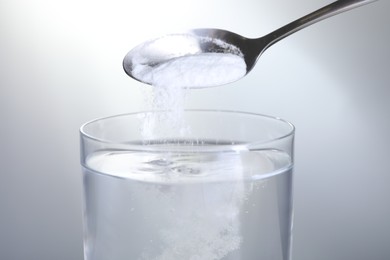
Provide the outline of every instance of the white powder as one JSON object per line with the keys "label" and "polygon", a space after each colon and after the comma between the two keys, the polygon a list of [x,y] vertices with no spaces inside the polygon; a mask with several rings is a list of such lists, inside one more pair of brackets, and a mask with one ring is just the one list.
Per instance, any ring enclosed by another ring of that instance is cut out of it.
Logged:
{"label": "white powder", "polygon": [[243,54],[239,48],[233,45],[218,39],[190,34],[172,34],[145,43],[138,46],[128,53],[126,59],[131,60],[131,66],[125,69],[130,70],[133,77],[141,81],[152,85],[179,86],[189,88],[199,88],[217,86],[232,82],[238,80],[246,74],[246,65]]}
{"label": "white powder", "polygon": [[246,73],[246,65],[243,57],[234,54],[226,53],[200,53],[171,59],[156,66],[142,65],[141,64],[134,66],[133,72],[133,76],[142,81],[155,86],[158,85],[183,87],[192,88],[199,88],[223,85],[237,80],[243,77]]}

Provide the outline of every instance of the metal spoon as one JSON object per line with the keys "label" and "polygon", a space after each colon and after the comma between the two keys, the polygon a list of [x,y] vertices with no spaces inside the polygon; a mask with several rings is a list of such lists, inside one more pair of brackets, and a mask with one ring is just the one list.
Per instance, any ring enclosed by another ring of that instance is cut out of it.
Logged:
{"label": "metal spoon", "polygon": [[[215,29],[194,29],[185,34],[177,34],[167,35],[140,45],[129,52],[125,57],[123,61],[123,67],[126,73],[131,77],[137,80],[149,84],[153,83],[146,81],[136,73],[137,65],[148,66],[151,68],[175,59],[191,55],[196,55],[208,53],[216,53],[242,55],[246,64],[246,72],[243,76],[247,74],[252,70],[261,54],[272,45],[284,38],[304,28],[317,22],[335,15],[369,3],[373,2],[378,0],[339,0],[319,9],[276,30],[262,37],[254,39],[249,39],[237,34],[225,30]],[[241,52],[237,54],[237,50]],[[228,44],[221,44],[223,42]]]}

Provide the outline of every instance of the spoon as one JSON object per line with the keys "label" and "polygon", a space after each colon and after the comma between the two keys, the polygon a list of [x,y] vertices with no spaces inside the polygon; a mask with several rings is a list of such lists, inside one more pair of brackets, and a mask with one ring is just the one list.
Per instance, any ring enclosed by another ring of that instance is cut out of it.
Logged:
{"label": "spoon", "polygon": [[[377,0],[338,0],[288,24],[260,38],[250,39],[229,31],[217,29],[194,29],[185,34],[171,34],[139,45],[130,51],[124,58],[123,63],[123,67],[126,73],[131,77],[139,81],[149,84],[153,84],[153,80],[142,77],[145,73],[141,70],[149,71],[158,66],[185,57],[209,54],[221,54],[241,56],[246,65],[243,73],[234,78],[229,78],[224,82],[219,82],[220,85],[234,81],[246,75],[252,70],[260,56],[272,45],[286,37],[304,28],[317,22],[335,15],[375,1]],[[195,87],[205,87],[210,84],[203,82],[204,86],[200,85]],[[228,70],[226,75],[230,75]]]}

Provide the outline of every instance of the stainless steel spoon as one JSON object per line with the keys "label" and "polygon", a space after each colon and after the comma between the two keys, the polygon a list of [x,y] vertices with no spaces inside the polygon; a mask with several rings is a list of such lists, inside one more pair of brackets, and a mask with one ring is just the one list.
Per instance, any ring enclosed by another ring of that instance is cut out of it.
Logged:
{"label": "stainless steel spoon", "polygon": [[[240,51],[246,64],[246,75],[252,70],[261,54],[271,46],[282,39],[304,28],[317,22],[335,15],[369,3],[373,2],[378,0],[338,0],[284,26],[262,37],[254,39],[249,39],[237,34],[225,30],[215,29],[194,29],[185,34],[177,34],[167,35],[140,45],[129,52],[125,57],[123,61],[123,67],[126,73],[131,77],[139,81],[149,84],[152,83],[142,79],[136,72],[137,65],[153,67],[167,62],[171,60],[190,55],[195,55],[207,53],[218,53],[233,54],[237,55],[237,49]],[[220,44],[221,41],[228,44]],[[235,46],[238,48],[233,48],[230,46]]]}

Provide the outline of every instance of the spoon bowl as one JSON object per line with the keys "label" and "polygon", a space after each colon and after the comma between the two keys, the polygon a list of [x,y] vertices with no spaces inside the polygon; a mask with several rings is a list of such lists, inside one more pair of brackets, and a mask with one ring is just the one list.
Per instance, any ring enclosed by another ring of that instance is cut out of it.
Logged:
{"label": "spoon bowl", "polygon": [[[246,66],[245,73],[232,78],[227,78],[226,82],[221,82],[220,85],[234,81],[249,73],[254,67],[258,59],[264,51],[277,42],[290,35],[310,25],[335,15],[369,3],[373,2],[378,0],[339,0],[321,8],[290,23],[260,38],[250,39],[229,31],[218,29],[195,29],[183,34],[177,34],[167,35],[157,39],[141,44],[130,51],[125,57],[123,61],[123,66],[126,73],[131,77],[137,80],[148,84],[152,84],[153,80],[147,80],[143,77],[145,68],[151,70],[165,63],[185,57],[195,56],[207,54],[226,54],[240,56],[244,61]],[[226,71],[226,75],[230,75],[230,71]],[[205,85],[200,87],[209,87]]]}

